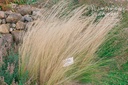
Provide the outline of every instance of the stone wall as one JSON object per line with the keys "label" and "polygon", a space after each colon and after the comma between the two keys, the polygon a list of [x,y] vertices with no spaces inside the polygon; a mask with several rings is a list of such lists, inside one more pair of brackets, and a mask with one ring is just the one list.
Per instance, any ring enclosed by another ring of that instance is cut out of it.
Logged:
{"label": "stone wall", "polygon": [[[40,14],[40,9],[26,5],[20,5],[22,6],[17,6],[13,11],[9,10],[11,11],[0,11],[0,61],[1,61],[3,56],[7,56],[10,49],[14,50],[14,52],[17,52],[18,50],[19,43],[21,39],[22,36],[28,28],[30,24],[31,24],[39,17],[41,13]],[[13,49],[12,47],[13,45]]]}

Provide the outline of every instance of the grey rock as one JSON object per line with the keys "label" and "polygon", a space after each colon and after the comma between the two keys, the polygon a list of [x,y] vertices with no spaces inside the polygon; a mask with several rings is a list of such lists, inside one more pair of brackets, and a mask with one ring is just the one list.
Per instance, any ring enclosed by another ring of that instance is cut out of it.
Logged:
{"label": "grey rock", "polygon": [[30,16],[32,12],[31,7],[32,6],[27,6],[23,5],[25,6],[19,6],[17,9],[18,13],[19,13],[24,16],[25,15],[29,14]]}
{"label": "grey rock", "polygon": [[6,24],[6,19],[2,19],[2,24]]}
{"label": "grey rock", "polygon": [[11,25],[12,28],[15,28],[16,26],[15,22],[14,24],[13,22]]}
{"label": "grey rock", "polygon": [[8,44],[12,44],[13,42],[13,38],[11,34],[3,34],[3,38],[5,39]]}
{"label": "grey rock", "polygon": [[12,31],[11,33],[14,37],[14,41],[17,45],[18,44],[21,42],[23,34],[24,34],[24,31],[20,31],[16,30],[17,31]]}
{"label": "grey rock", "polygon": [[5,13],[7,16],[13,13],[11,10],[9,11],[5,11]]}
{"label": "grey rock", "polygon": [[0,19],[4,19],[5,17],[5,12],[1,11],[0,12]]}
{"label": "grey rock", "polygon": [[11,23],[15,23],[21,19],[22,18],[21,14],[17,13],[13,13],[9,15],[6,19],[7,22]]}
{"label": "grey rock", "polygon": [[25,15],[23,18],[24,22],[29,22],[33,21],[32,17],[28,16],[30,15]]}
{"label": "grey rock", "polygon": [[0,26],[0,33],[9,33],[9,24],[3,24],[1,25]]}
{"label": "grey rock", "polygon": [[25,22],[24,16],[22,16],[21,21],[24,22]]}
{"label": "grey rock", "polygon": [[10,32],[14,31],[14,28],[10,28],[9,30]]}
{"label": "grey rock", "polygon": [[16,24],[16,29],[21,30],[23,30],[25,27],[25,23],[21,21],[18,21]]}

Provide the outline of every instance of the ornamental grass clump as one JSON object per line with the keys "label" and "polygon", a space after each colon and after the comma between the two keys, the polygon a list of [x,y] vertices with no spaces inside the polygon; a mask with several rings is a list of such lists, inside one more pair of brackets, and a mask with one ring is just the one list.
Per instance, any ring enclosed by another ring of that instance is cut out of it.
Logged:
{"label": "ornamental grass clump", "polygon": [[[51,10],[45,11],[42,15],[42,17],[38,20],[36,22],[33,26],[31,26],[23,38],[23,43],[20,48],[20,70],[19,70],[21,78],[27,71],[28,75],[28,81],[31,81],[31,83],[35,82],[39,85],[68,85],[68,83],[70,83],[74,81],[78,82],[80,77],[83,73],[92,73],[89,75],[91,76],[85,76],[87,79],[96,77],[96,78],[100,76],[92,76],[93,72],[98,72],[102,71],[99,68],[100,64],[102,60],[98,60],[97,55],[94,53],[96,52],[98,48],[105,39],[105,35],[114,27],[119,20],[118,17],[118,13],[110,13],[106,14],[104,18],[103,18],[98,22],[94,22],[96,17],[94,13],[94,15],[89,17],[84,15],[86,12],[86,6],[81,6],[71,11],[65,11],[66,9],[66,4],[62,3],[58,3],[60,4],[54,6]],[[67,59],[72,59],[70,64],[70,60]]]}

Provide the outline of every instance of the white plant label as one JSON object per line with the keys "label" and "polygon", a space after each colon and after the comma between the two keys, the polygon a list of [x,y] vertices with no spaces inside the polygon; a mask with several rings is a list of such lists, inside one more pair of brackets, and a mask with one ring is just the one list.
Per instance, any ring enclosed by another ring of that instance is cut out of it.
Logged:
{"label": "white plant label", "polygon": [[74,61],[73,57],[69,57],[71,58],[67,58],[62,62],[64,63],[63,67],[66,67],[71,65],[75,62]]}

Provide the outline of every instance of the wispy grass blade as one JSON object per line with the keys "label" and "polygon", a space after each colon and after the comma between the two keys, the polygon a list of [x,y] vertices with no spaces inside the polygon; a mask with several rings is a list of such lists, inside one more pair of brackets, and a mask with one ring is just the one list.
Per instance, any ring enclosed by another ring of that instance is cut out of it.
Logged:
{"label": "wispy grass blade", "polygon": [[[20,73],[23,74],[27,71],[28,71],[30,79],[31,77],[34,82],[34,80],[38,81],[38,85],[58,85],[65,84],[71,81],[79,76],[84,72],[89,72],[90,69],[96,71],[99,65],[96,60],[97,58],[95,54],[98,48],[104,40],[105,39],[105,35],[114,27],[119,20],[118,17],[118,13],[112,13],[106,14],[104,18],[101,21],[94,23],[95,17],[96,19],[95,15],[90,17],[88,16],[83,16],[83,13],[86,12],[86,6],[82,6],[71,11],[67,15],[62,18],[60,16],[62,12],[63,9],[66,9],[66,4],[61,3],[57,5],[50,11],[47,11],[47,12],[43,14],[41,19],[37,21],[37,22],[26,34],[23,39],[23,43],[20,49],[20,58],[21,56],[20,63]],[[70,58],[68,57],[73,57],[74,59],[74,64],[70,66],[66,67],[63,67],[63,62],[66,58]],[[70,70],[73,73],[69,74]],[[95,69],[91,68],[95,67]]]}

